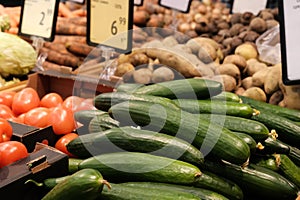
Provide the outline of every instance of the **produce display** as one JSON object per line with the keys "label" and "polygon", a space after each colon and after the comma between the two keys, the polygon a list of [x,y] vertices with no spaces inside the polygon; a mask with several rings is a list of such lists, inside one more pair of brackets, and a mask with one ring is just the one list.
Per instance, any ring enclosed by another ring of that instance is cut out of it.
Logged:
{"label": "produce display", "polygon": [[142,6],[134,6],[133,50],[127,54],[113,53],[107,61],[101,49],[86,45],[86,5],[72,2],[60,2],[54,42],[44,42],[40,49],[33,48],[31,39],[17,37],[21,7],[4,7],[0,5],[0,37],[3,41],[0,45],[0,73],[4,86],[21,80],[17,79],[31,73],[36,63],[38,55],[45,55],[46,60],[40,63],[44,70],[54,70],[65,73],[81,76],[99,77],[108,63],[115,67],[109,81],[115,84],[113,92],[95,93],[93,97],[67,96],[51,91],[42,96],[32,87],[15,90],[0,90],[0,170],[31,154],[23,143],[12,140],[13,132],[11,122],[28,125],[42,130],[50,127],[56,138],[53,147],[68,156],[68,174],[64,176],[25,180],[23,185],[44,191],[43,199],[100,199],[105,200],[160,199],[164,200],[185,199],[189,200],[204,199],[286,199],[294,200],[300,198],[300,127],[299,86],[285,86],[281,80],[281,63],[268,62],[262,58],[257,41],[263,34],[279,26],[278,9],[263,9],[256,15],[250,12],[232,14],[225,4],[218,2],[192,0],[189,13],[179,13],[159,5],[157,0],[145,0]]}

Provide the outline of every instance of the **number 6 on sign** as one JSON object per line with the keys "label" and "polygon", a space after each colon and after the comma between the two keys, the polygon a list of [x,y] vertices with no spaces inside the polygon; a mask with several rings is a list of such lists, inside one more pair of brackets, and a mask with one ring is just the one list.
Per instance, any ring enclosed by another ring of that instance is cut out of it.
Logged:
{"label": "number 6 on sign", "polygon": [[87,2],[87,40],[88,44],[95,46],[100,45],[106,46],[114,48],[118,52],[126,53],[130,51],[132,46],[131,41],[132,35],[131,37],[132,31],[128,31],[132,29],[133,13],[133,0],[91,0]]}
{"label": "number 6 on sign", "polygon": [[58,11],[59,0],[24,0],[21,9],[20,26],[18,35],[29,36],[34,36],[42,38],[47,41],[51,41],[54,39],[56,24],[57,15]]}

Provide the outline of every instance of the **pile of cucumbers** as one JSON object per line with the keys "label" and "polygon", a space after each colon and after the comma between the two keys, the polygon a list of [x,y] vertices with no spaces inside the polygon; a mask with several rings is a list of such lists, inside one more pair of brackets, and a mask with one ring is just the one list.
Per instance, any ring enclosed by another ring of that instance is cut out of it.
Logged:
{"label": "pile of cucumbers", "polygon": [[123,84],[118,87],[115,92],[99,94],[94,99],[94,105],[99,110],[81,111],[75,113],[75,119],[86,127],[86,132],[79,133],[79,137],[70,142],[67,146],[68,151],[77,157],[69,159],[69,167],[70,175],[63,177],[46,179],[43,183],[36,184],[44,187],[47,192],[43,199],[80,199],[123,200],[147,199],[155,200],[228,199],[278,199],[295,200],[300,190],[300,111],[279,107],[224,91],[221,83],[211,80],[191,78],[147,85]]}

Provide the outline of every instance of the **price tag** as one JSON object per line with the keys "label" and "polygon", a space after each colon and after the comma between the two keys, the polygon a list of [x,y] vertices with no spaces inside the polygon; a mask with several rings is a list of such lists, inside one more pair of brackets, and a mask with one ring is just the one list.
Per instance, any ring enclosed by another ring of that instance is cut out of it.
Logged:
{"label": "price tag", "polygon": [[102,45],[113,48],[118,52],[124,53],[128,53],[131,49],[132,45],[132,31],[128,31],[133,27],[133,0],[91,0],[87,2],[87,41],[89,45]]}
{"label": "price tag", "polygon": [[279,0],[279,14],[281,19],[280,30],[281,57],[282,61],[282,75],[283,83],[287,85],[300,84],[300,69],[299,65],[300,39],[299,34],[300,36],[300,0]]}
{"label": "price tag", "polygon": [[81,4],[84,4],[85,0],[67,0],[69,1]]}
{"label": "price tag", "polygon": [[59,0],[24,0],[21,9],[21,13],[19,29],[19,35],[40,37],[47,41],[51,41],[54,39],[56,24],[57,15],[58,11]]}
{"label": "price tag", "polygon": [[134,5],[139,6],[143,5],[143,0],[134,0]]}
{"label": "price tag", "polygon": [[234,13],[238,13],[251,12],[255,15],[257,15],[260,11],[265,9],[267,5],[268,0],[233,0],[231,12]]}
{"label": "price tag", "polygon": [[184,13],[188,13],[190,8],[191,0],[175,0],[177,1],[173,0],[159,0],[159,5],[172,9],[174,9]]}

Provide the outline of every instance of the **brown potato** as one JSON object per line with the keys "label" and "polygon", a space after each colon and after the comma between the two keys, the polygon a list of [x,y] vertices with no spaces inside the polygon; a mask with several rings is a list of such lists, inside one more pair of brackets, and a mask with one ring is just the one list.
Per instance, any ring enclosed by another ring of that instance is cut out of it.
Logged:
{"label": "brown potato", "polygon": [[252,88],[247,89],[242,95],[253,99],[261,101],[266,102],[267,98],[266,94],[265,93],[261,88],[257,87],[250,87]]}

